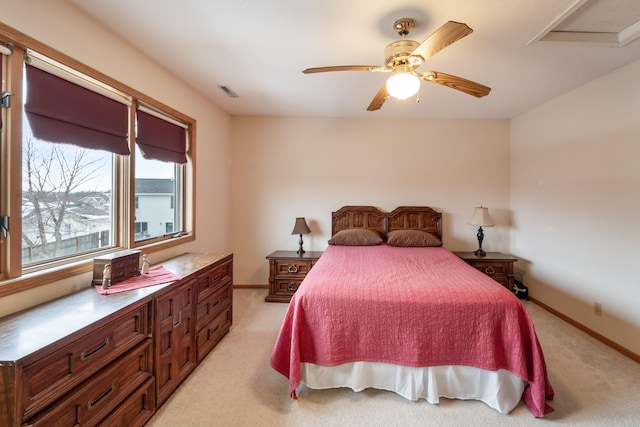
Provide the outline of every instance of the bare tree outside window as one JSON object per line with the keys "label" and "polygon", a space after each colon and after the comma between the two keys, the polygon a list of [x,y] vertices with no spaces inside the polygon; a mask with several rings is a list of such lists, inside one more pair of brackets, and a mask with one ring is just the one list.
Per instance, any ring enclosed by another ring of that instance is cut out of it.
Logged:
{"label": "bare tree outside window", "polygon": [[111,211],[112,183],[112,154],[65,144],[51,143],[38,140],[27,131],[23,145],[23,193],[22,212],[23,230],[22,235],[23,265],[39,261],[52,259],[110,245],[112,217]]}

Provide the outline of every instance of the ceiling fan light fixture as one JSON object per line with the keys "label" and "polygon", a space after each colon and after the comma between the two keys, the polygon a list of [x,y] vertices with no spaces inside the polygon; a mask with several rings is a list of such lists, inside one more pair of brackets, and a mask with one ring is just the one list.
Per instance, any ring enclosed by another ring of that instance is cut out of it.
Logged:
{"label": "ceiling fan light fixture", "polygon": [[387,93],[391,96],[398,99],[405,99],[414,95],[418,92],[420,85],[420,79],[413,72],[399,71],[394,73],[387,81],[386,85]]}

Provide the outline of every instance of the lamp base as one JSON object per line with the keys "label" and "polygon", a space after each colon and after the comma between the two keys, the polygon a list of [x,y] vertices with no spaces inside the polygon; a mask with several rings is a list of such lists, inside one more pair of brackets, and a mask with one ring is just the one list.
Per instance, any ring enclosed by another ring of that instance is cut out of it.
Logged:
{"label": "lamp base", "polygon": [[482,244],[484,236],[482,226],[480,226],[477,233],[478,244],[479,248],[473,253],[478,257],[482,257],[486,256],[486,252],[482,249]]}
{"label": "lamp base", "polygon": [[479,257],[483,257],[486,256],[486,252],[484,250],[480,249],[479,249],[475,251],[474,254]]}
{"label": "lamp base", "polygon": [[303,241],[302,234],[300,234],[299,241],[299,248],[297,252],[298,255],[302,256],[305,252],[303,248]]}

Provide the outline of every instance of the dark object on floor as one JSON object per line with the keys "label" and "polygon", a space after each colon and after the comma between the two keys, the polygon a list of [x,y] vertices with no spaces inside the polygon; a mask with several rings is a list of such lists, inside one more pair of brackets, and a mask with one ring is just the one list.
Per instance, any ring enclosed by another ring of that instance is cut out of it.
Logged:
{"label": "dark object on floor", "polygon": [[515,280],[514,279],[513,291],[514,293],[519,299],[528,300],[528,287],[526,287],[522,282]]}

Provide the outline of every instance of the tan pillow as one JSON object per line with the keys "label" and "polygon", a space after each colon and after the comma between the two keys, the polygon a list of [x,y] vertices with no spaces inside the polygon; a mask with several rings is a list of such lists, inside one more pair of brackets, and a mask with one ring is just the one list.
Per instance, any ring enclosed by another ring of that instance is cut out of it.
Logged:
{"label": "tan pillow", "polygon": [[442,243],[440,239],[434,235],[424,231],[418,230],[395,230],[387,233],[387,242],[390,246],[411,247],[433,247],[442,246]]}
{"label": "tan pillow", "polygon": [[366,229],[346,229],[338,232],[328,241],[329,245],[359,246],[371,246],[380,244],[383,240],[379,233],[375,231]]}

